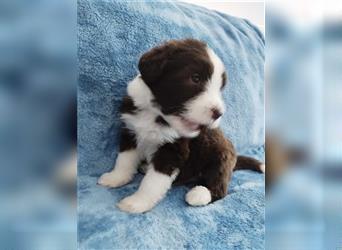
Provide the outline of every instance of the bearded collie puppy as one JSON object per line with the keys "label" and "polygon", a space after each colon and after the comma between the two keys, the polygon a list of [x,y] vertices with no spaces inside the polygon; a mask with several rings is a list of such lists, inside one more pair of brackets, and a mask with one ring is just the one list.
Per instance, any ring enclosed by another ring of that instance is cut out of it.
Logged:
{"label": "bearded collie puppy", "polygon": [[130,182],[137,171],[138,166],[144,161],[147,165],[146,173],[137,191],[119,202],[118,206],[121,210],[132,213],[141,213],[152,209],[165,195],[174,183],[180,184],[193,183],[193,187],[186,195],[185,199],[188,204],[194,206],[202,206],[226,196],[228,186],[233,170],[240,169],[252,169],[264,173],[264,165],[255,159],[243,156],[237,156],[232,143],[226,138],[218,127],[220,120],[225,108],[221,93],[226,84],[226,74],[224,65],[218,56],[203,42],[192,39],[185,40],[172,40],[150,50],[141,57],[138,67],[140,72],[128,85],[127,94],[123,99],[121,109],[121,118],[123,125],[121,132],[120,150],[114,168],[111,172],[103,174],[97,182],[101,185],[114,188],[122,186]]}

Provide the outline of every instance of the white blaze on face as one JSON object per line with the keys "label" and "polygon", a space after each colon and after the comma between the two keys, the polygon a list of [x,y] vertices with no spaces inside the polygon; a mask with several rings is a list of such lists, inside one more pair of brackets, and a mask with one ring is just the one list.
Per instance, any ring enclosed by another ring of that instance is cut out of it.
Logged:
{"label": "white blaze on face", "polygon": [[223,113],[225,109],[221,91],[222,83],[222,74],[226,71],[223,63],[217,55],[209,48],[207,48],[207,52],[210,59],[213,65],[213,73],[210,78],[206,84],[206,88],[203,92],[186,103],[185,107],[187,111],[182,114],[182,118],[176,115],[172,115],[164,116],[165,120],[182,136],[189,137],[196,137],[200,133],[199,126],[201,125],[205,125],[211,128],[218,128],[221,118],[214,120],[213,117],[213,109],[217,110],[221,113]]}
{"label": "white blaze on face", "polygon": [[211,125],[211,127],[218,127],[220,118],[214,121],[212,117],[212,109],[218,109],[222,114],[225,108],[221,93],[222,79],[222,75],[225,71],[224,65],[218,56],[214,53],[215,52],[208,47],[207,52],[211,61],[213,65],[213,73],[211,77],[208,81],[206,85],[206,90],[198,96],[187,103],[186,107],[187,111],[184,116],[190,120],[196,122],[203,124]]}

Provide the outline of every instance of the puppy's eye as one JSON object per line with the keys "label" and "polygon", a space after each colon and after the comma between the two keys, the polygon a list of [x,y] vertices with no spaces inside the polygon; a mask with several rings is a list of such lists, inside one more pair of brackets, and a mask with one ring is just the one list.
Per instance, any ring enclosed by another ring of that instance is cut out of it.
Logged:
{"label": "puppy's eye", "polygon": [[197,73],[193,73],[195,74],[192,74],[191,78],[194,83],[199,83],[200,81],[200,75]]}

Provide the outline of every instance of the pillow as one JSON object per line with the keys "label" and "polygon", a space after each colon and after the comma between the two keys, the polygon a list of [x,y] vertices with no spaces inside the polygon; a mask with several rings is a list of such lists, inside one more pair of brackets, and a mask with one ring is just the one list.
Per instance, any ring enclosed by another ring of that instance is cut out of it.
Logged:
{"label": "pillow", "polygon": [[137,66],[140,56],[145,52],[153,47],[171,39],[195,38],[206,42],[218,55],[224,63],[227,71],[228,79],[227,85],[224,91],[224,98],[226,105],[226,111],[221,122],[221,127],[226,136],[230,138],[240,153],[248,149],[256,150],[264,145],[264,38],[260,31],[246,20],[234,17],[193,5],[179,2],[161,2],[139,1],[134,2],[95,0],[84,0],[78,2],[78,47],[79,69],[78,110],[79,174],[98,175],[113,168],[117,152],[119,127],[121,123],[119,119],[118,108],[125,93],[127,84],[138,72]]}

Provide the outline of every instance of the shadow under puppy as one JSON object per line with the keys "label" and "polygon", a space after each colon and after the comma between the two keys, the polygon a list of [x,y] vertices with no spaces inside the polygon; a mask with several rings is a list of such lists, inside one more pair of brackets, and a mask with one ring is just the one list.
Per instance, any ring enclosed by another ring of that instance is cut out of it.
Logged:
{"label": "shadow under puppy", "polygon": [[172,40],[150,50],[141,57],[138,67],[141,74],[130,82],[121,107],[121,118],[124,125],[121,132],[120,150],[113,170],[101,176],[98,183],[104,186],[113,187],[119,187],[130,182],[137,171],[138,165],[143,161],[147,162],[147,171],[137,191],[119,202],[118,206],[121,210],[133,213],[141,213],[152,209],[165,195],[173,183],[183,184],[194,181],[197,185],[188,192],[185,198],[187,203],[193,206],[201,206],[225,197],[233,170],[245,168],[253,169],[260,172],[264,171],[264,165],[254,159],[242,156],[237,156],[234,147],[230,141],[225,138],[218,126],[224,110],[224,104],[221,93],[226,83],[225,67],[217,55],[203,42],[192,39]]}

